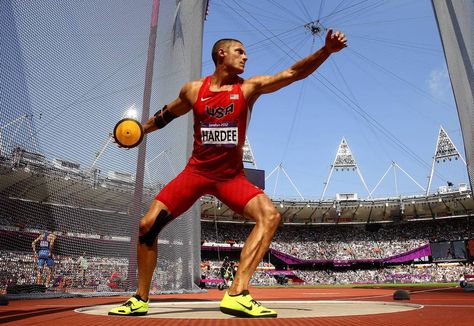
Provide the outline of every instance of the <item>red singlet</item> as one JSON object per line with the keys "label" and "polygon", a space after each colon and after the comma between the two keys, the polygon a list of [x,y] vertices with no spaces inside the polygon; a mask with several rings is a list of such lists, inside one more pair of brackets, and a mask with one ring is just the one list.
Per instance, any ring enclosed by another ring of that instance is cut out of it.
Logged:
{"label": "red singlet", "polygon": [[193,106],[194,122],[194,141],[193,152],[188,164],[187,168],[210,178],[218,180],[227,180],[238,174],[243,168],[242,157],[248,120],[250,113],[245,99],[241,89],[242,79],[239,84],[234,84],[231,91],[212,92],[210,89],[211,76],[205,78],[199,91],[197,100]]}
{"label": "red singlet", "polygon": [[188,209],[199,197],[205,194],[214,195],[236,212],[242,214],[245,206],[250,199],[259,194],[264,193],[261,189],[253,185],[245,178],[243,170],[243,149],[248,121],[250,117],[249,109],[241,89],[242,81],[233,85],[230,91],[214,92],[210,90],[211,76],[207,76],[204,80],[198,93],[198,97],[193,106],[194,122],[194,142],[192,155],[183,171],[173,180],[157,195],[156,199],[164,203],[175,218]]}

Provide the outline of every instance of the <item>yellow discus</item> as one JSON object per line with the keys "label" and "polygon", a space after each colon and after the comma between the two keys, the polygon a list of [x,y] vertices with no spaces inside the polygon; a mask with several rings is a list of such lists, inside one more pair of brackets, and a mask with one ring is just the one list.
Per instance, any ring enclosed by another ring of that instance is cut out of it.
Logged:
{"label": "yellow discus", "polygon": [[113,133],[114,138],[118,145],[127,148],[132,148],[138,146],[141,142],[144,135],[144,131],[142,125],[135,119],[126,118],[119,121],[115,126]]}

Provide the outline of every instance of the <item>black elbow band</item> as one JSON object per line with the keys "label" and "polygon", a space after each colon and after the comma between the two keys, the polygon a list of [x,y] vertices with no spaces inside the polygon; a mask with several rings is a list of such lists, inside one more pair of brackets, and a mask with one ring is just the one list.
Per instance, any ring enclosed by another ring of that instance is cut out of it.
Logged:
{"label": "black elbow band", "polygon": [[164,127],[169,123],[177,117],[173,114],[173,113],[169,111],[166,105],[162,108],[162,109],[155,113],[155,125],[156,125],[158,129],[160,129]]}
{"label": "black elbow band", "polygon": [[145,244],[149,247],[152,247],[154,244],[158,235],[162,230],[169,222],[173,220],[173,216],[170,214],[165,210],[161,210],[157,217],[156,216],[155,221],[153,225],[149,231],[143,235],[139,236],[139,240],[140,244]]}

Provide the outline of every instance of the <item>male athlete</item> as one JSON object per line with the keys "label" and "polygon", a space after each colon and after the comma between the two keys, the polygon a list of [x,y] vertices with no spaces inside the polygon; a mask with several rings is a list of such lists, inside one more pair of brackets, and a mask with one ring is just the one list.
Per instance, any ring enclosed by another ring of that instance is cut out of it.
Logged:
{"label": "male athlete", "polygon": [[[56,236],[52,233],[46,232],[38,236],[32,243],[32,247],[34,255],[34,260],[37,261],[37,284],[42,284],[42,278],[43,270],[46,263],[48,271],[45,283],[45,286],[48,287],[51,279],[53,266],[54,266],[54,259],[52,252]],[[36,247],[36,243],[39,242],[39,250],[37,254]]]}
{"label": "male athlete", "polygon": [[165,106],[145,123],[144,132],[148,133],[164,127],[175,118],[192,110],[194,117],[194,144],[192,155],[183,171],[158,194],[139,224],[138,263],[138,288],[136,294],[121,306],[110,310],[109,315],[143,315],[147,313],[149,300],[148,295],[157,257],[157,236],[164,226],[184,212],[199,198],[205,194],[213,195],[237,213],[257,222],[241,251],[240,262],[235,278],[220,304],[221,312],[240,317],[277,317],[276,312],[263,306],[252,298],[248,290],[250,279],[267,250],[280,221],[280,215],[263,191],[249,182],[244,176],[242,158],[247,125],[253,105],[260,95],[274,92],[298,80],[305,78],[315,71],[332,53],[337,52],[346,47],[346,37],[340,32],[333,33],[330,28],[327,33],[324,46],[319,50],[294,64],[289,68],[272,76],[258,76],[245,80],[238,76],[243,73],[247,57],[244,46],[240,41],[232,39],[223,39],[216,42],[212,50],[212,57],[216,67],[212,75],[199,80],[186,83],[175,100]]}

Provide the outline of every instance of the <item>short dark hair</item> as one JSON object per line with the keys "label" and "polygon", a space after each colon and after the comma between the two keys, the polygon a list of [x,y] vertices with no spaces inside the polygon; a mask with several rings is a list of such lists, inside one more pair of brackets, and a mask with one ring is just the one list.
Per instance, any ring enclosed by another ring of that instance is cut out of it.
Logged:
{"label": "short dark hair", "polygon": [[236,42],[242,44],[243,44],[240,40],[229,38],[225,38],[217,41],[215,43],[212,48],[212,54],[211,52],[212,59],[215,65],[217,65],[217,54],[218,50],[228,43],[232,42]]}

